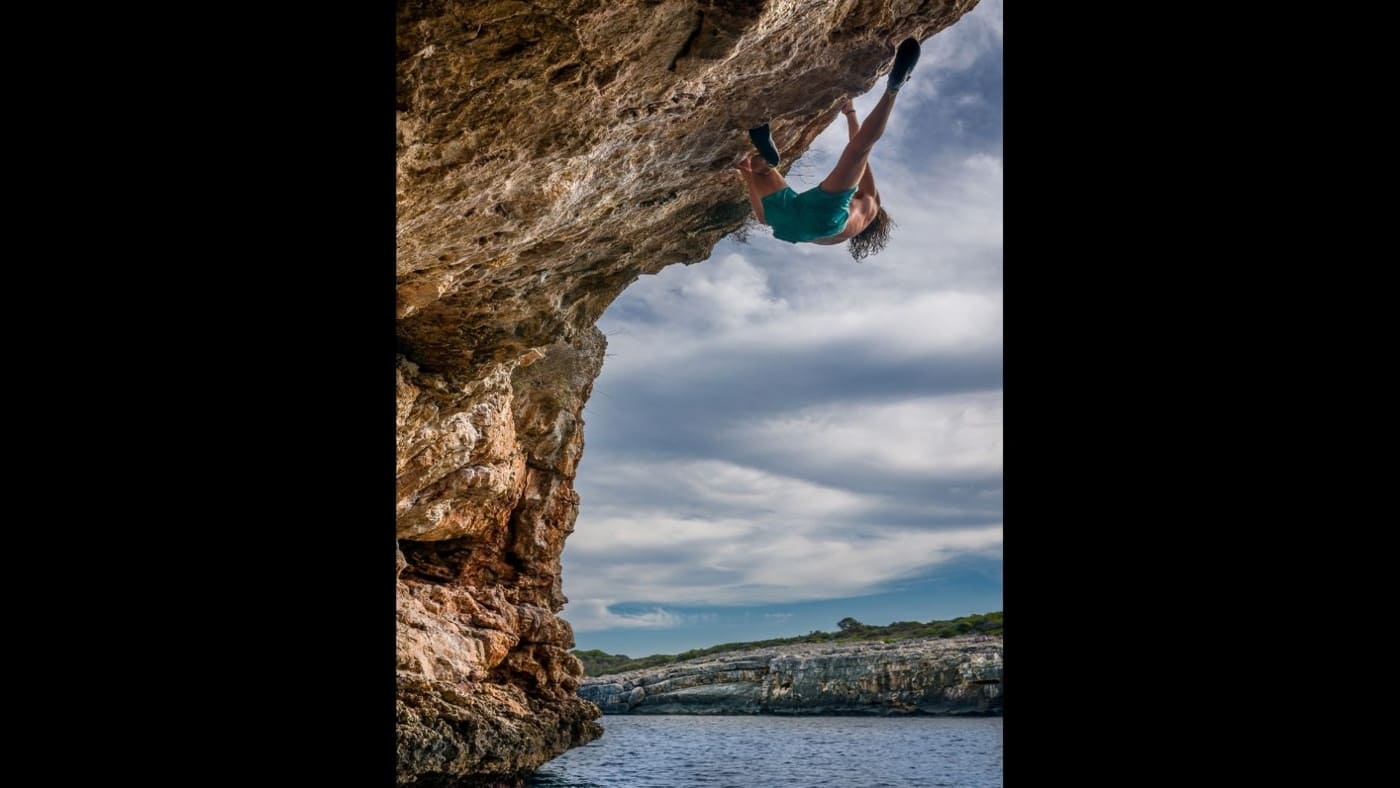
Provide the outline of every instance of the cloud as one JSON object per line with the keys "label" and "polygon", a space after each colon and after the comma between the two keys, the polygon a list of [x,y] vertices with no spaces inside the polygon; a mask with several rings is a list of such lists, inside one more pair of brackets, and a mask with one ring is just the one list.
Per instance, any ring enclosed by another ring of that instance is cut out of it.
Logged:
{"label": "cloud", "polygon": [[[740,544],[720,538],[688,542],[686,549],[692,560],[678,565],[669,561],[651,562],[643,551],[634,550],[600,560],[581,552],[569,557],[570,594],[590,601],[595,593],[616,593],[620,588],[647,604],[706,605],[759,605],[845,597],[874,593],[896,581],[924,572],[936,565],[966,554],[998,555],[1002,538],[1000,525],[928,532],[919,532],[873,527],[843,536],[795,528],[792,521],[778,517],[753,523],[747,539]],[[671,523],[639,518],[628,523],[621,531],[632,534],[666,529]],[[594,629],[597,621],[609,622],[584,608],[582,620]],[[563,615],[577,624],[580,615],[571,601]]]}
{"label": "cloud", "polygon": [[[565,552],[568,593],[585,600],[614,599],[660,605],[769,604],[866,593],[960,555],[1000,549],[1001,523],[938,527],[884,520],[890,503],[882,498],[715,460],[620,463],[610,469],[608,485],[586,489],[578,526]],[[583,611],[590,621],[602,618],[595,608]],[[565,617],[575,620],[572,603]]]}
{"label": "cloud", "polygon": [[615,613],[609,608],[615,601],[607,599],[580,599],[571,601],[568,606],[567,618],[575,632],[588,632],[618,629],[659,629],[672,628],[681,624],[683,620],[681,616],[658,607],[647,611],[633,614],[623,614]]}
{"label": "cloud", "polygon": [[858,465],[870,471],[919,475],[927,477],[989,477],[1002,472],[1002,396],[1000,391],[906,400],[893,403],[822,405],[768,418],[755,425],[745,425],[736,439],[747,446],[751,455],[767,456],[775,465],[798,469],[816,466],[831,469]]}
{"label": "cloud", "polygon": [[[867,357],[904,359],[942,353],[995,352],[1001,339],[1001,293],[980,293],[951,290],[893,293],[877,300],[872,290],[855,281],[844,291],[813,288],[810,301],[797,308],[774,296],[765,280],[757,280],[747,287],[733,286],[734,300],[724,307],[708,310],[705,300],[691,297],[707,280],[739,266],[722,264],[672,293],[658,288],[639,296],[656,313],[674,316],[657,330],[651,326],[619,335],[610,345],[609,373],[618,378],[645,374],[659,363],[676,363],[692,357],[733,358],[736,354],[767,355],[854,344],[866,349]],[[869,308],[872,300],[882,307],[876,311]],[[734,254],[727,258],[751,265]]]}

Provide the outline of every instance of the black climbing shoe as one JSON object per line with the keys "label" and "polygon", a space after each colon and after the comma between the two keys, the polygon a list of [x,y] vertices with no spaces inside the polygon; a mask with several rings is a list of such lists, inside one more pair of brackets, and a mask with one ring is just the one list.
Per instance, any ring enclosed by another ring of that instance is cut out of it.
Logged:
{"label": "black climbing shoe", "polygon": [[888,92],[896,92],[907,82],[920,54],[920,44],[915,38],[908,38],[899,44],[893,65],[888,79],[887,88]]}
{"label": "black climbing shoe", "polygon": [[780,154],[772,138],[769,125],[765,123],[761,126],[750,129],[748,133],[753,144],[762,157],[772,166],[777,166],[780,161]]}

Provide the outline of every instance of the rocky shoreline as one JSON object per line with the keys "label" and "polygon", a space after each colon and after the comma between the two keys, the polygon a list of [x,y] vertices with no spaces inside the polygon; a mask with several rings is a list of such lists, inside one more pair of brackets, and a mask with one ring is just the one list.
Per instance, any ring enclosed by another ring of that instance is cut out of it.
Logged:
{"label": "rocky shoreline", "polygon": [[969,636],[956,638],[911,640],[893,643],[805,644],[731,652],[658,667],[583,679],[577,695],[595,704],[606,714],[955,715],[998,715],[1002,713],[1002,637]]}

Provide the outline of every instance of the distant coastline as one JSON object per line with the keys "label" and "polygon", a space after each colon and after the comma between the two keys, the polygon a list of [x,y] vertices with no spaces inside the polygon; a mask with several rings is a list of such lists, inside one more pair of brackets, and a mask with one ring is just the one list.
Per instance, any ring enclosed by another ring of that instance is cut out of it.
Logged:
{"label": "distant coastline", "polygon": [[849,616],[838,622],[836,632],[814,631],[806,635],[757,641],[727,643],[676,654],[657,654],[635,659],[622,654],[609,654],[600,650],[575,650],[573,654],[583,662],[585,676],[595,677],[661,666],[707,656],[779,646],[790,646],[806,644],[834,644],[864,642],[896,642],[913,639],[946,638],[976,634],[1002,636],[1003,632],[1003,611],[996,611],[951,619],[923,622],[901,621],[886,625],[867,625]]}
{"label": "distant coastline", "polygon": [[604,714],[705,714],[852,715],[1001,715],[1003,710],[1002,635],[975,634],[948,638],[926,637],[894,641],[804,642],[728,651],[637,669],[584,678],[577,695],[599,706]]}

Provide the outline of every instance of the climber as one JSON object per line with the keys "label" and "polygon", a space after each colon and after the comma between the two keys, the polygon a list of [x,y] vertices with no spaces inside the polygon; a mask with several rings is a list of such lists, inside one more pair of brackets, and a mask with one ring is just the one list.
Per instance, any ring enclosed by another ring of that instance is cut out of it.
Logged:
{"label": "climber", "polygon": [[849,98],[842,104],[842,112],[847,117],[849,140],[834,169],[817,187],[797,195],[774,167],[781,161],[767,123],[748,132],[757,152],[735,166],[744,180],[758,221],[772,226],[775,237],[792,243],[807,242],[831,246],[849,240],[848,250],[857,261],[884,249],[892,224],[882,205],[868,161],[873,146],[882,134],[900,88],[907,82],[920,53],[919,41],[909,37],[898,46],[884,95],[863,124],[859,122]]}

